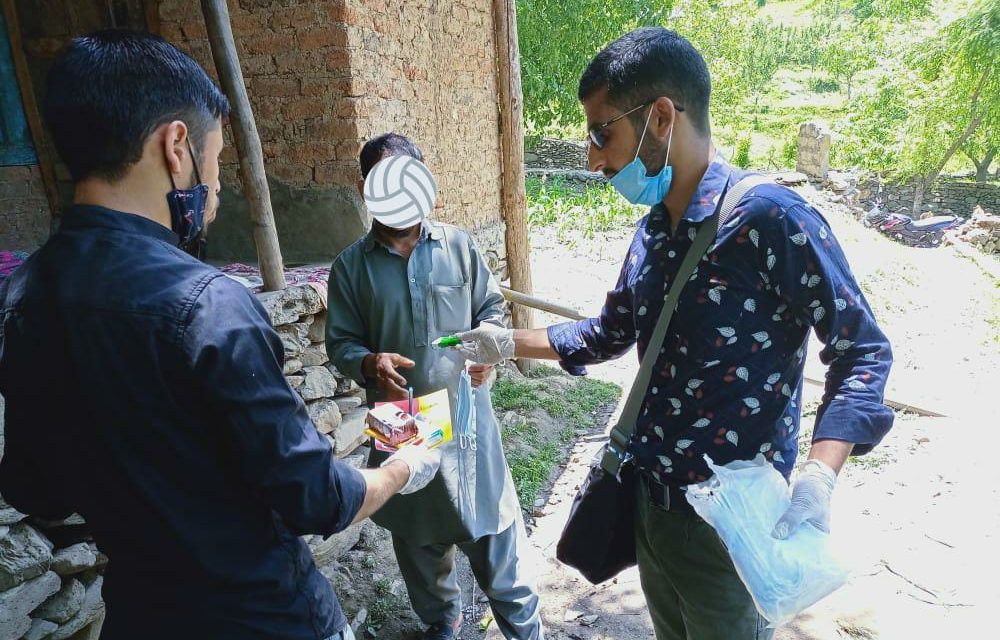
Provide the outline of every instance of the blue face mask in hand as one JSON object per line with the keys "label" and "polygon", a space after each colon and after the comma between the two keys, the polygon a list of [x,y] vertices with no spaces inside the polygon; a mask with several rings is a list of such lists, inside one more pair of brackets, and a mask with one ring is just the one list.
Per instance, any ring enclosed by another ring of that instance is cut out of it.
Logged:
{"label": "blue face mask in hand", "polygon": [[634,160],[617,173],[611,180],[612,186],[627,200],[632,204],[652,206],[662,201],[669,190],[672,179],[672,167],[668,164],[670,147],[672,139],[673,124],[668,135],[668,143],[665,164],[662,170],[654,176],[647,175],[647,169],[639,157],[639,152],[645,137],[652,111],[651,107],[641,136]]}

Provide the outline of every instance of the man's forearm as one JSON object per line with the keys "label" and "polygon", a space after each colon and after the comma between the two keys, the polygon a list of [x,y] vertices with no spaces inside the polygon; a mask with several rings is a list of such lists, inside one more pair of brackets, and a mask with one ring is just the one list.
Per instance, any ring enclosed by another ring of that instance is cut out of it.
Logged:
{"label": "man's forearm", "polygon": [[530,329],[522,330],[514,330],[515,356],[519,358],[536,359],[559,360],[560,356],[553,348],[548,337],[547,329]]}
{"label": "man's forearm", "polygon": [[810,451],[809,458],[821,461],[839,474],[850,455],[854,447],[854,443],[839,440],[829,439],[814,441]]}
{"label": "man's forearm", "polygon": [[388,500],[402,489],[409,479],[410,475],[410,469],[404,461],[396,461],[381,468],[360,470],[366,482],[366,489],[365,496],[362,506],[351,523],[354,524],[367,518],[380,509]]}

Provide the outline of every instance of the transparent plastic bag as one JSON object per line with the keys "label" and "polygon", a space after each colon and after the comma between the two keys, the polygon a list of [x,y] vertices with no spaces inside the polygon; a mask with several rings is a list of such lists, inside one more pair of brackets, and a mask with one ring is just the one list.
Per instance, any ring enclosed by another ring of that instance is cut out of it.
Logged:
{"label": "transparent plastic bag", "polygon": [[829,536],[806,521],[784,541],[771,537],[772,529],[790,504],[790,489],[784,478],[763,456],[759,455],[752,461],[736,461],[719,467],[706,455],[705,459],[715,475],[708,480],[688,488],[686,497],[697,513],[714,528],[726,546],[741,579],[747,587],[760,614],[774,627],[792,620],[795,616],[842,586],[847,581],[849,570],[834,552]]}

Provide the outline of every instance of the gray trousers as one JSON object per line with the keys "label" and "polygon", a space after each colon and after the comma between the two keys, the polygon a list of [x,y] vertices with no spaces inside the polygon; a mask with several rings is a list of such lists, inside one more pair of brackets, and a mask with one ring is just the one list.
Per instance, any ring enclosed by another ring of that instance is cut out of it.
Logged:
{"label": "gray trousers", "polygon": [[467,556],[476,581],[489,599],[494,617],[502,634],[509,640],[544,640],[538,597],[533,581],[529,578],[525,560],[522,555],[528,544],[523,522],[518,515],[513,525],[503,532],[456,545],[448,544],[420,546],[409,544],[406,539],[393,534],[393,543],[398,563],[414,610],[426,625],[439,623],[452,624],[460,617],[462,609],[461,593],[455,569],[455,553],[457,547]]}

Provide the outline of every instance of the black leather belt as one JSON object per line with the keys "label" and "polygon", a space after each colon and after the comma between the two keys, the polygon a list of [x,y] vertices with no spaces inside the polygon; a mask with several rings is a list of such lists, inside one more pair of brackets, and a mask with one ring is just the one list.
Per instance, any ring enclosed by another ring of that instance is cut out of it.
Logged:
{"label": "black leather belt", "polygon": [[687,513],[694,513],[693,508],[685,497],[683,488],[679,485],[661,483],[646,474],[641,474],[641,478],[645,485],[650,503],[663,510]]}

